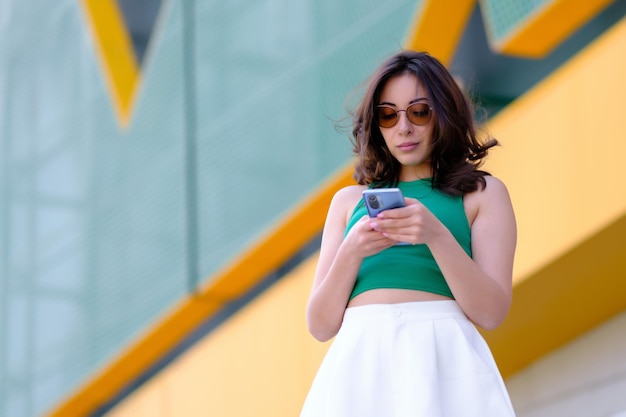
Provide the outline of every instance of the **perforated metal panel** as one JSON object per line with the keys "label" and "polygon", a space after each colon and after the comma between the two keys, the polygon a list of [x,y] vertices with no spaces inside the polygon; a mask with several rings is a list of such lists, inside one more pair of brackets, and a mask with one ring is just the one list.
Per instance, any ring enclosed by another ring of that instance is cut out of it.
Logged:
{"label": "perforated metal panel", "polygon": [[522,22],[531,14],[539,9],[552,3],[555,0],[526,0],[522,1],[516,0],[480,0],[480,5],[488,23],[491,31],[491,35],[496,42],[503,40]]}
{"label": "perforated metal panel", "polygon": [[[372,0],[186,2],[193,5],[193,22],[186,21],[182,1],[162,1],[156,27],[142,62],[141,82],[128,129],[121,129],[91,32],[76,0],[4,0],[0,8],[0,417],[30,417],[42,414],[82,384],[187,294],[190,285],[200,284],[262,234],[350,158],[348,137],[336,130],[333,122],[344,117],[346,98],[382,58],[401,47],[418,2],[411,0],[384,2]],[[190,190],[197,197],[196,216],[190,218]],[[191,35],[195,42],[189,56],[187,46]],[[189,157],[190,144],[196,151]]]}
{"label": "perforated metal panel", "polygon": [[[348,137],[337,132],[334,122],[345,116],[346,97],[359,85],[380,59],[401,46],[415,7],[415,1],[380,2],[372,0],[358,3],[330,1],[302,2],[281,1],[252,3],[236,2],[222,8],[199,8],[197,20],[198,86],[203,93],[198,98],[198,149],[200,245],[200,270],[210,275],[221,262],[240,250],[264,231],[266,225],[276,221],[346,161],[351,154]],[[236,10],[237,20],[217,31],[217,26]]]}

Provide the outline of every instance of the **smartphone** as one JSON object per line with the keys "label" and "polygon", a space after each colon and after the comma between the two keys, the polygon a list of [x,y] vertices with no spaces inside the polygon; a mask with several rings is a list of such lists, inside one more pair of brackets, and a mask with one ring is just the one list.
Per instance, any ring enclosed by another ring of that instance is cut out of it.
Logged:
{"label": "smartphone", "polygon": [[397,208],[405,206],[404,198],[400,189],[396,188],[375,188],[362,191],[363,197],[368,213],[370,217],[375,217],[382,211],[389,209]]}

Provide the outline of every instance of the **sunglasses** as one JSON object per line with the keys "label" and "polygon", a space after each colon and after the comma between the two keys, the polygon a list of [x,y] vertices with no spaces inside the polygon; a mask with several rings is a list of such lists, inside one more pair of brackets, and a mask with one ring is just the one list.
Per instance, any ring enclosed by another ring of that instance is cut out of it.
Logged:
{"label": "sunglasses", "polygon": [[432,116],[432,108],[427,103],[423,103],[415,103],[406,108],[406,110],[399,110],[387,105],[378,105],[375,109],[375,119],[378,125],[383,128],[390,128],[396,125],[399,120],[399,112],[405,112],[407,118],[412,124],[421,126],[427,124],[430,120]]}

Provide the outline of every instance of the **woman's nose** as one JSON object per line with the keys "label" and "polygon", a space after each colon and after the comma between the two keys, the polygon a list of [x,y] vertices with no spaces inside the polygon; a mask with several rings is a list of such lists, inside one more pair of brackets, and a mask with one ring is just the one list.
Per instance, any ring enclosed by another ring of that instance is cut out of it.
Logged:
{"label": "woman's nose", "polygon": [[399,111],[398,114],[398,127],[401,131],[405,132],[409,132],[413,129],[413,125],[411,123],[408,119],[406,112],[407,111]]}

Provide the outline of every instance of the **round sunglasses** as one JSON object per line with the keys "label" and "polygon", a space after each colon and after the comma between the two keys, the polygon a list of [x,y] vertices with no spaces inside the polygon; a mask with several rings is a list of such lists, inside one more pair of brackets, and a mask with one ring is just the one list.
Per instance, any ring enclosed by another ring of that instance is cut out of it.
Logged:
{"label": "round sunglasses", "polygon": [[404,110],[398,110],[388,105],[378,105],[375,109],[375,119],[378,125],[383,128],[390,128],[396,125],[399,120],[399,112],[405,112],[407,118],[412,124],[421,126],[427,124],[430,120],[432,116],[432,108],[427,103],[423,103],[415,103],[411,105]]}

